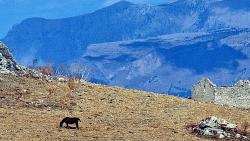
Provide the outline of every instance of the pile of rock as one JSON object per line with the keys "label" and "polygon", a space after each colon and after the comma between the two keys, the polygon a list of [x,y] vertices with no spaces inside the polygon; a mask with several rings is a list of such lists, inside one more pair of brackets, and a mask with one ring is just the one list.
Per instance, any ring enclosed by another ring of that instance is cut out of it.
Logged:
{"label": "pile of rock", "polygon": [[248,140],[250,139],[246,136],[240,133],[237,128],[237,125],[235,124],[230,123],[223,119],[218,118],[214,116],[201,120],[198,125],[192,127],[192,131],[197,134],[201,136],[212,138],[226,139],[243,140]]}
{"label": "pile of rock", "polygon": [[61,76],[53,76],[44,74],[39,71],[34,69],[26,68],[25,71],[26,72],[21,75],[23,76],[39,79],[43,79],[49,82],[57,82],[64,83],[68,81],[69,80],[65,77]]}

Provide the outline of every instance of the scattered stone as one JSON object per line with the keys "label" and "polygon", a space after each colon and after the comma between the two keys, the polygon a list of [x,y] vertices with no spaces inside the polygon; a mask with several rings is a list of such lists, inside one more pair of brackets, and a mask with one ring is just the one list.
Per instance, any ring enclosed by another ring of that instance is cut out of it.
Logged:
{"label": "scattered stone", "polygon": [[214,116],[210,116],[212,117],[209,117],[200,121],[198,125],[192,127],[192,131],[197,134],[201,136],[212,138],[227,139],[248,140],[250,139],[237,131],[237,125],[235,124],[230,123],[227,121],[223,119],[218,118]]}
{"label": "scattered stone", "polygon": [[66,79],[62,77],[58,77],[58,82],[63,83],[67,82],[66,81]]}
{"label": "scattered stone", "polygon": [[241,138],[241,135],[240,134],[236,134],[236,138],[239,138],[237,139]]}

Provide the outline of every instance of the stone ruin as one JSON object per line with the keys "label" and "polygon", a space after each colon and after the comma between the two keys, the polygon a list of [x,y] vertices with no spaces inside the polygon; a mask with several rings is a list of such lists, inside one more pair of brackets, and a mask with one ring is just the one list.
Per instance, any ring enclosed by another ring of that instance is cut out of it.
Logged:
{"label": "stone ruin", "polygon": [[205,79],[200,80],[197,84],[193,86],[192,91],[192,99],[199,101],[209,102],[211,103],[229,106],[232,107],[236,107],[246,109],[250,109],[250,80],[241,80],[237,82],[234,86],[226,87],[221,87],[217,86],[207,78],[203,78]]}
{"label": "stone ruin", "polygon": [[249,137],[247,137],[246,132],[243,132],[238,129],[236,124],[230,123],[227,121],[223,119],[218,118],[214,116],[210,116],[212,117],[209,117],[200,121],[197,125],[192,125],[191,127],[192,133],[194,133],[199,136],[209,138],[225,139],[230,140],[234,140],[249,141]]}

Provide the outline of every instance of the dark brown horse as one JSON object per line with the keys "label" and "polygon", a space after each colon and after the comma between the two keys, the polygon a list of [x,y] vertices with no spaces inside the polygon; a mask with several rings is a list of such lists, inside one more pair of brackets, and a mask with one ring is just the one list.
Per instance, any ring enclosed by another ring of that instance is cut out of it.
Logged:
{"label": "dark brown horse", "polygon": [[65,124],[66,122],[67,127],[66,125],[66,128],[71,128],[67,125],[70,124],[74,124],[75,123],[76,124],[76,128],[79,129],[78,121],[82,122],[81,121],[79,118],[75,117],[70,117],[72,118],[68,117],[65,117],[60,123],[60,127],[62,127],[64,122]]}

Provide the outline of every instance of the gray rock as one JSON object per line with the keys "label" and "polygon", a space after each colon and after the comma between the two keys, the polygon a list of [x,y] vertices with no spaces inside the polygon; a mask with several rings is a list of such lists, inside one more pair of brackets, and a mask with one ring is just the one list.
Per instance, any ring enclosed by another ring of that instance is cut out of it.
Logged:
{"label": "gray rock", "polygon": [[232,139],[232,135],[235,135],[235,138],[242,139],[246,139],[248,138],[238,133],[237,132],[236,127],[237,129],[237,125],[235,124],[230,123],[227,121],[223,119],[218,118],[214,116],[212,116],[205,119],[201,120],[197,126],[193,127],[192,131],[200,135],[208,137],[221,138],[219,139],[227,138]]}
{"label": "gray rock", "polygon": [[23,68],[24,67],[19,66],[14,59],[12,55],[9,51],[6,45],[4,45],[1,41],[0,43],[0,73],[9,74],[7,73],[18,74],[23,73],[25,72]]}
{"label": "gray rock", "polygon": [[249,139],[247,137],[240,134],[236,134],[235,137],[238,139],[244,140]]}
{"label": "gray rock", "polygon": [[57,81],[58,79],[58,82],[63,83],[67,82],[67,80],[66,79],[62,77],[58,77]]}
{"label": "gray rock", "polygon": [[241,137],[241,135],[240,134],[236,134],[235,138],[236,137],[238,139],[242,138]]}

